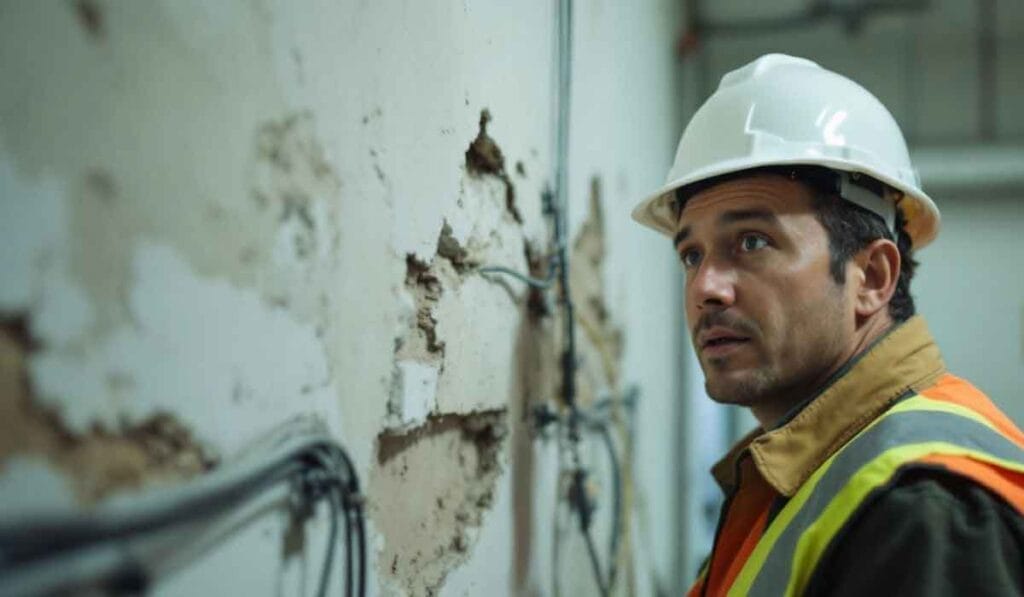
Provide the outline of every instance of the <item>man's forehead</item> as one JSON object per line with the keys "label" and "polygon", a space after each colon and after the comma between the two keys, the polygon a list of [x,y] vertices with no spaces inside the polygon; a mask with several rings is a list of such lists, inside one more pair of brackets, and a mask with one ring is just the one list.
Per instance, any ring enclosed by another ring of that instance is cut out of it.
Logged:
{"label": "man's forehead", "polygon": [[711,217],[712,218],[723,212],[740,209],[753,209],[764,210],[778,214],[810,211],[812,194],[809,188],[801,182],[780,175],[759,173],[751,176],[729,180],[704,190],[692,196],[685,202],[677,223],[677,230],[696,221]]}

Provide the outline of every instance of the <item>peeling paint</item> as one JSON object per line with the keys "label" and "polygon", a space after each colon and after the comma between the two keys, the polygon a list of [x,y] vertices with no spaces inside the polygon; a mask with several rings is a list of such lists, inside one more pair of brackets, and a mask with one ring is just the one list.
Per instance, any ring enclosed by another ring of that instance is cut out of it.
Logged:
{"label": "peeling paint", "polygon": [[498,410],[461,415],[432,416],[424,425],[404,433],[386,432],[377,437],[377,465],[370,479],[371,513],[384,541],[378,557],[378,573],[413,597],[436,595],[450,569],[467,559],[486,511],[493,505],[497,480],[503,472],[502,449],[507,433],[506,411]]}
{"label": "peeling paint", "polygon": [[437,337],[436,326],[437,322],[434,313],[434,307],[441,297],[443,292],[440,275],[432,265],[418,260],[414,255],[407,255],[406,287],[415,298],[415,330],[400,342],[400,349],[404,349],[404,354],[410,354],[432,360],[428,355],[433,354],[439,358],[443,358],[444,342]]}
{"label": "peeling paint", "polygon": [[[559,321],[544,296],[507,277],[480,274],[478,266],[500,265],[541,278],[547,274],[546,232],[538,198],[551,157],[545,149],[552,127],[551,37],[552,13],[545,7],[491,3],[460,11],[411,2],[399,16],[372,3],[329,3],[310,11],[271,4],[115,3],[104,0],[12,4],[0,21],[0,65],[10,84],[0,103],[0,238],[0,321],[12,322],[0,363],[16,362],[0,376],[0,504],[9,509],[19,485],[61,500],[95,500],[148,483],[177,482],[250,445],[250,440],[297,413],[318,414],[352,455],[373,510],[367,537],[379,549],[371,555],[371,594],[401,594],[445,594],[543,593],[552,577],[550,526],[555,517],[556,441],[536,441],[527,422],[530,403],[556,396]],[[250,523],[153,591],[168,594],[306,594],[315,582],[326,542],[327,508],[320,508],[303,536],[284,535],[284,521]],[[600,160],[632,172],[665,161],[659,150],[632,151],[629,137],[609,128],[608,141],[579,152],[581,170]],[[586,338],[581,338],[581,373],[595,389],[604,378]],[[588,285],[578,301],[589,321],[608,311]],[[601,130],[607,114],[587,112],[576,130]],[[588,240],[576,269],[598,272]],[[588,570],[563,559],[563,574],[585,576]],[[577,230],[580,209],[569,211],[569,230]],[[385,43],[399,27],[402,43]],[[251,575],[224,575],[249,565]]]}
{"label": "peeling paint", "polygon": [[41,456],[70,480],[79,502],[93,503],[121,490],[138,488],[147,483],[179,481],[208,470],[216,464],[216,458],[192,437],[191,432],[169,413],[158,413],[138,423],[120,423],[113,430],[98,424],[83,433],[73,431],[64,424],[58,413],[41,405],[37,400],[27,370],[29,355],[41,348],[29,337],[26,322],[22,319],[9,319],[0,326],[0,466],[17,456]]}
{"label": "peeling paint", "polygon": [[460,273],[464,273],[467,269],[476,265],[471,258],[467,250],[461,246],[458,240],[454,238],[452,229],[449,223],[445,220],[438,240],[437,255],[445,258],[449,260],[454,268]]}

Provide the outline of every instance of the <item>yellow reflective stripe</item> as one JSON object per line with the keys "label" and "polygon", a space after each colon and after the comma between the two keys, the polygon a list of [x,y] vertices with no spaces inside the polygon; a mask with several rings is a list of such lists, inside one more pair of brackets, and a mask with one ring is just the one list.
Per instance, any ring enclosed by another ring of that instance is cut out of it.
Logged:
{"label": "yellow reflective stripe", "polygon": [[[748,594],[753,582],[779,537],[786,529],[807,500],[812,495],[813,490],[829,468],[842,449],[840,449],[819,466],[815,471],[786,504],[771,522],[745,563],[728,591],[729,596],[743,597]],[[882,417],[878,417],[857,434],[858,436],[876,425],[881,421]],[[844,446],[849,445],[857,436],[853,437]]]}
{"label": "yellow reflective stripe", "polygon": [[[922,395],[917,395],[895,406],[884,416],[888,416],[892,412],[905,412],[911,410],[925,410],[945,412],[971,419],[985,426],[1011,443],[1020,446],[1019,442],[1014,438],[1004,433],[988,419],[975,411],[958,404],[935,400]],[[1019,472],[1024,472],[1024,463],[1018,461],[1001,458],[992,454],[968,450],[969,455],[983,461],[1005,468]]]}
{"label": "yellow reflective stripe", "polygon": [[922,395],[916,395],[895,405],[875,421],[876,423],[883,418],[900,412],[917,411],[923,410],[945,412],[971,419],[980,423],[1004,437],[1015,443],[1018,443],[1004,434],[992,423],[987,418],[975,411],[961,405],[949,402],[931,399]]}
{"label": "yellow reflective stripe", "polygon": [[[957,456],[968,456],[982,461],[998,463],[1005,466],[1010,463],[984,453],[944,442],[929,442],[918,444],[902,446],[888,450],[859,470],[833,499],[817,519],[805,529],[799,540],[793,555],[792,570],[785,595],[799,595],[806,589],[806,585],[828,545],[869,493],[876,488],[886,483],[900,466],[929,455],[939,454]],[[1019,463],[1013,468],[1024,469]]]}
{"label": "yellow reflective stripe", "polygon": [[[847,477],[848,481],[830,498],[825,506],[801,533],[795,544],[791,544],[790,573],[786,575],[787,595],[801,592],[830,541],[871,490],[886,482],[899,467],[911,461],[930,454],[961,455],[1024,473],[1024,464],[946,442],[939,439],[924,442],[922,437],[918,443],[891,447],[869,461]],[[803,509],[822,479],[840,455],[860,437],[894,414],[916,411],[929,411],[966,419],[979,424],[1015,446],[1020,445],[1004,434],[983,416],[963,406],[918,395],[900,402],[863,429],[817,469],[790,500],[768,527],[728,591],[728,595],[747,595],[757,581],[759,587],[763,584],[758,577],[781,537],[789,528],[793,520]]]}
{"label": "yellow reflective stripe", "polygon": [[834,455],[821,465],[801,487],[799,491],[790,499],[769,525],[753,550],[728,591],[729,596],[743,597],[748,594],[752,583],[778,538],[789,525],[793,518],[812,494],[814,489],[831,465],[836,455]]}

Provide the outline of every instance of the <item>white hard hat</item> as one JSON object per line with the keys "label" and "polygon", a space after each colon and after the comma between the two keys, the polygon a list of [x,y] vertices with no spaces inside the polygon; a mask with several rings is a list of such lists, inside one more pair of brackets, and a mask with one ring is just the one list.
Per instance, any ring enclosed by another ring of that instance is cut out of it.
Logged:
{"label": "white hard hat", "polygon": [[718,176],[768,166],[807,165],[827,167],[854,179],[864,174],[895,190],[885,194],[885,202],[876,199],[876,207],[884,204],[884,209],[877,209],[851,195],[844,197],[891,219],[893,200],[898,201],[915,250],[931,242],[938,233],[940,214],[933,201],[922,190],[899,127],[881,102],[860,85],[807,59],[771,53],[725,75],[714,93],[698,110],[685,129],[665,185],[633,209],[633,219],[672,238],[677,218],[673,194],[679,188]]}

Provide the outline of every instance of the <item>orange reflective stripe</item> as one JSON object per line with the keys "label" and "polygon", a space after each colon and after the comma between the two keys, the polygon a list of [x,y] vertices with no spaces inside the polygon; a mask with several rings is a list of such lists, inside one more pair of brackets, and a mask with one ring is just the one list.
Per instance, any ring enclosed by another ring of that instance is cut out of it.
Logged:
{"label": "orange reflective stripe", "polygon": [[737,577],[765,531],[771,506],[777,495],[772,487],[763,479],[750,459],[744,459],[741,464],[741,488],[733,497],[729,504],[724,523],[717,538],[712,560],[703,583],[707,585],[706,595],[711,596],[725,595]]}
{"label": "orange reflective stripe", "polygon": [[767,525],[768,520],[769,508],[765,508],[755,520],[752,527],[740,546],[735,557],[730,563],[728,570],[720,585],[721,589],[716,594],[720,594],[725,595],[728,589],[732,584],[762,536]]}
{"label": "orange reflective stripe", "polygon": [[950,470],[973,480],[1000,496],[1024,516],[1024,473],[1018,472],[963,456],[936,454],[921,458],[919,462],[941,465]]}
{"label": "orange reflective stripe", "polygon": [[959,405],[972,410],[981,415],[991,423],[1002,433],[1020,445],[1024,446],[1024,433],[986,396],[981,391],[965,380],[948,373],[940,378],[933,386],[919,393],[927,398]]}

